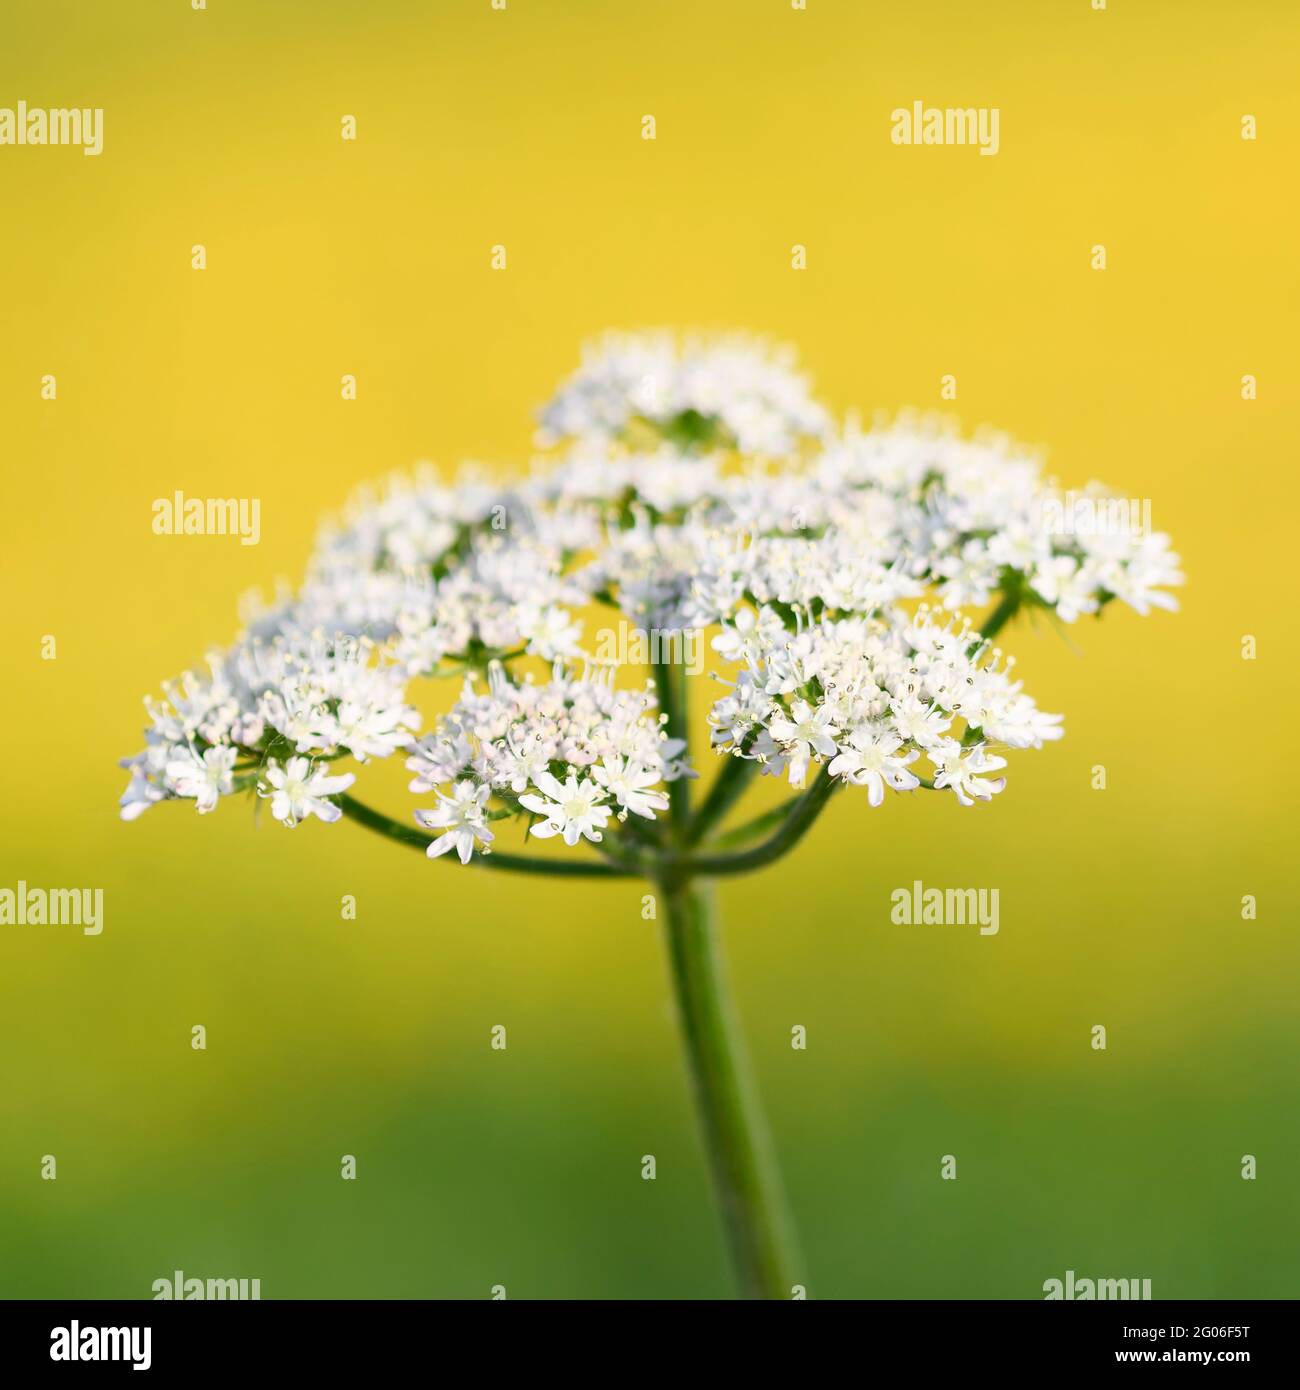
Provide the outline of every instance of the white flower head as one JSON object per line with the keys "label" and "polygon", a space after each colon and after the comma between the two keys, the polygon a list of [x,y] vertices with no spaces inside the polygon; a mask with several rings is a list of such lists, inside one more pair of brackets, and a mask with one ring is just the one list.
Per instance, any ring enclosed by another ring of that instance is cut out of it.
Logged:
{"label": "white flower head", "polygon": [[[965,807],[1003,791],[1001,750],[1039,749],[1063,737],[1062,716],[1039,709],[995,639],[1002,623],[1023,607],[1073,622],[1117,604],[1141,614],[1173,607],[1182,571],[1166,537],[1136,523],[1099,488],[1063,493],[1036,454],[990,432],[965,439],[947,423],[906,416],[870,427],[835,429],[789,352],[752,337],[612,333],[593,346],[542,413],[547,442],[561,446],[512,479],[468,463],[453,476],[428,469],[360,491],[322,531],[302,585],[244,605],[245,631],[149,699],[143,751],[131,759],[119,814],[130,821],[161,801],[190,800],[203,815],[254,780],[280,823],[341,819],[337,798],[355,779],[329,770],[344,755],[363,765],[402,753],[413,793],[436,798],[416,821],[434,833],[431,857],[491,852],[494,821],[531,812],[533,837],[595,844],[619,836],[635,857],[670,847],[665,809],[697,773],[682,723],[689,710],[658,687],[674,663],[585,644],[591,606],[615,613],[597,632],[635,632],[705,654],[718,689],[699,730],[739,786],[747,765],[799,788],[837,783],[864,788],[869,807],[883,805],[887,791],[950,790]],[[425,733],[414,687],[424,680],[458,683]],[[913,769],[923,754],[936,771],[929,781]]]}

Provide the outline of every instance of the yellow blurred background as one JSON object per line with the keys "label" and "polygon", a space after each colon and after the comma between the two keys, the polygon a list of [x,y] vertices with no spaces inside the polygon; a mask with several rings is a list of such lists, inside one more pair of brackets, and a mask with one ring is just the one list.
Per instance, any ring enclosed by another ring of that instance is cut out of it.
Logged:
{"label": "yellow blurred background", "polygon": [[[348,824],[286,832],[234,800],[201,821],[179,806],[121,825],[117,758],[141,746],[141,697],[236,633],[238,595],[301,574],[318,520],[356,485],[423,459],[519,467],[532,450],[533,413],[595,332],[657,324],[747,328],[796,343],[823,399],[839,411],[939,407],[940,377],[957,376],[956,414],[1043,446],[1067,486],[1098,478],[1151,504],[1188,570],[1181,614],[1018,628],[1005,639],[1041,706],[1066,712],[1065,742],[1012,758],[1006,795],[968,812],[941,798],[840,798],[794,858],[720,892],[734,980],[803,1235],[812,1297],[1037,1297],[1051,1276],[1151,1277],[1156,1297],[1295,1296],[1298,1161],[1294,796],[1272,737],[1294,675],[1294,598],[1282,574],[1297,505],[1296,7],[1285,3],[939,3],[884,7],[839,0],[571,0],[322,2],[8,0],[0,17],[0,104],[104,107],[104,151],[0,146],[0,435],[9,790],[0,809],[0,882],[104,887],[106,930],[0,926],[0,1293],[140,1297],[170,1271],[262,1278],[263,1297],[422,1296],[724,1296],[730,1289],[671,1018],[662,952],[635,885],[575,887],[431,865]],[[1001,933],[890,925],[889,890],[914,880],[1001,888]],[[151,502],[174,493],[262,499],[261,544],[151,534]],[[890,111],[914,102],[1001,110],[1001,152],[891,145]],[[403,820],[415,806],[396,763],[358,788]]]}

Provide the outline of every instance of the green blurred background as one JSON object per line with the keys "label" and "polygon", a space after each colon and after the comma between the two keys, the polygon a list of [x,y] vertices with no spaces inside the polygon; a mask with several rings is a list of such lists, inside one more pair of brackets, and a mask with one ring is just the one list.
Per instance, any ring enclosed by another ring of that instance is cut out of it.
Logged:
{"label": "green blurred background", "polygon": [[[105,152],[0,147],[0,446],[8,792],[0,806],[0,884],[103,886],[107,928],[0,927],[0,1294],[143,1297],[169,1272],[261,1279],[264,1297],[532,1297],[721,1297],[731,1291],[674,1030],[661,947],[634,885],[582,887],[457,871],[340,825],[287,832],[234,801],[200,822],[186,807],[118,823],[119,757],[140,746],[140,697],[235,633],[238,594],[301,573],[318,519],[361,480],[428,459],[525,460],[536,406],[599,329],[659,323],[740,326],[794,341],[833,407],[938,407],[941,374],[958,376],[957,414],[1043,444],[1067,485],[1099,477],[1152,504],[1190,573],[1182,614],[1014,630],[1023,676],[1043,707],[1067,712],[1064,743],[1013,757],[1007,794],[970,812],[943,798],[840,799],[792,860],[721,890],[732,973],[804,1240],[812,1297],[1037,1297],[1050,1276],[1150,1277],[1156,1297],[1295,1296],[1299,1213],[1293,789],[1263,717],[1288,718],[1295,600],[1280,579],[1296,507],[1296,7],[1277,3],[860,4],[845,0],[709,0],[321,3],[8,0],[0,17],[0,104],[104,106]],[[888,113],[913,102],[1000,107],[1002,153],[892,147]],[[152,535],[150,501],[174,492],[262,498],[262,544]],[[891,926],[888,893],[913,881],[1000,888],[1002,932]],[[403,820],[414,806],[396,764],[361,786]]]}

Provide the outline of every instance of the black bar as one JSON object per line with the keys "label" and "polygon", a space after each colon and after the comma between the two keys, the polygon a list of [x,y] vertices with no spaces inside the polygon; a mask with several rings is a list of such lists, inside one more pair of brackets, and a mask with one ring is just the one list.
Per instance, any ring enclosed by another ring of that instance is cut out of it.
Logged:
{"label": "black bar", "polygon": [[[801,1361],[813,1386],[833,1377],[831,1367],[847,1356],[855,1379],[876,1379],[888,1367],[924,1375],[935,1370],[1058,1376],[1105,1369],[1141,1376],[1145,1367],[1174,1364],[1191,1369],[1290,1368],[1294,1360],[1296,1316],[1294,1302],[823,1302],[818,1306],[758,1310],[748,1304],[512,1301],[496,1307],[487,1299],[473,1302],[365,1301],[130,1302],[126,1301],[11,1302],[0,1305],[0,1375],[16,1387],[37,1376],[136,1374],[132,1358],[149,1361],[142,1374],[165,1378],[268,1370],[321,1371],[335,1384],[340,1376],[411,1371],[442,1375],[468,1360],[467,1371],[495,1372],[514,1355],[525,1374],[538,1375],[602,1366],[601,1380],[643,1375],[656,1358],[680,1373],[683,1344],[674,1339],[679,1330],[691,1336],[689,1365],[719,1358],[732,1380],[740,1363],[758,1356],[765,1364],[786,1348]],[[77,1360],[52,1358],[51,1352],[70,1352],[76,1331]],[[87,1360],[89,1351],[118,1354],[117,1360]],[[615,1351],[626,1347],[626,1368]]]}

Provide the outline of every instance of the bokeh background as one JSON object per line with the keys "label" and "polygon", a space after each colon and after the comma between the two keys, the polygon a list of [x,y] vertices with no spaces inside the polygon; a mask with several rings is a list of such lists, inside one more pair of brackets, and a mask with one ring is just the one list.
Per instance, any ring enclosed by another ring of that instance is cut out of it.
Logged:
{"label": "bokeh background", "polygon": [[[203,821],[181,806],[118,823],[119,758],[140,746],[141,696],[235,634],[237,596],[301,572],[318,519],[360,482],[427,459],[519,465],[532,450],[532,412],[600,329],[664,323],[749,328],[792,341],[834,408],[938,407],[941,374],[958,376],[957,415],[1043,445],[1066,484],[1100,478],[1152,504],[1190,573],[1181,614],[1013,630],[1023,675],[1043,706],[1067,712],[1065,742],[1014,758],[1006,795],[970,812],[944,798],[840,799],[793,859],[721,891],[732,974],[801,1228],[812,1297],[1037,1297],[1050,1276],[1150,1277],[1156,1297],[1295,1296],[1300,1212],[1293,786],[1285,724],[1296,670],[1290,558],[1297,495],[1296,8],[1285,2],[864,5],[850,0],[582,0],[290,2],[6,0],[0,20],[0,104],[104,106],[105,152],[0,147],[0,535],[7,791],[0,803],[0,884],[99,885],[107,896],[102,936],[53,927],[0,927],[0,1294],[145,1297],[163,1274],[261,1278],[264,1297],[562,1297],[716,1297],[731,1291],[673,1026],[661,944],[633,885],[582,887],[432,865],[349,824],[287,832],[232,801]],[[893,147],[888,113],[913,102],[1001,108],[1001,153]],[[891,926],[889,890],[912,881],[1000,888],[1002,932]],[[262,498],[262,544],[152,535],[150,502],[174,492]],[[370,796],[404,819],[413,807],[395,764]]]}

